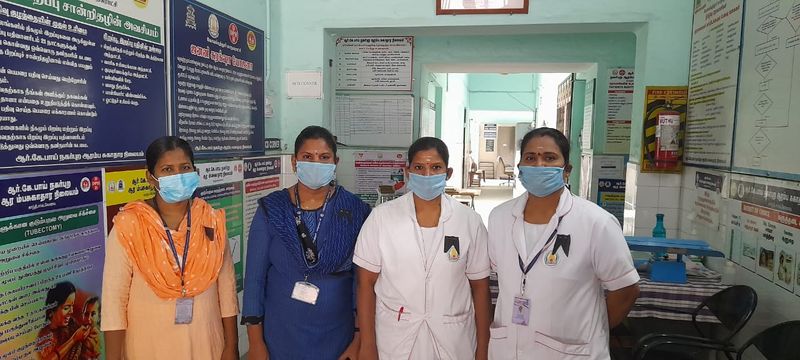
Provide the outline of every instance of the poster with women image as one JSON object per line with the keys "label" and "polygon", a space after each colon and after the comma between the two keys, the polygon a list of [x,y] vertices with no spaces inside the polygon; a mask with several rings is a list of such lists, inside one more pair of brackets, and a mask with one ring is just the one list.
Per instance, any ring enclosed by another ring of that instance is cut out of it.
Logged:
{"label": "poster with women image", "polygon": [[82,170],[0,178],[0,273],[0,358],[7,360],[28,359],[57,360],[85,360],[99,358],[102,351],[98,317],[100,304],[95,297],[100,295],[104,252],[104,211],[102,189],[102,174],[100,170]]}
{"label": "poster with women image", "polygon": [[36,354],[38,359],[47,360],[51,359],[80,360],[88,360],[99,359],[101,354],[101,344],[99,324],[99,302],[98,297],[90,295],[76,288],[70,281],[56,283],[47,293],[45,303],[45,316],[46,324],[38,332],[36,344]]}

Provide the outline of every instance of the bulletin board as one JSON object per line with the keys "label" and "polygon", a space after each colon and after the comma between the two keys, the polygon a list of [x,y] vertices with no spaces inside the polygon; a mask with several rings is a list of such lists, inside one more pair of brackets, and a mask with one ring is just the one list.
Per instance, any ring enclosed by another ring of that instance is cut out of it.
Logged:
{"label": "bulletin board", "polygon": [[412,95],[337,95],[335,99],[334,130],[338,142],[350,146],[400,147],[404,148],[409,146],[412,141],[414,102]]}

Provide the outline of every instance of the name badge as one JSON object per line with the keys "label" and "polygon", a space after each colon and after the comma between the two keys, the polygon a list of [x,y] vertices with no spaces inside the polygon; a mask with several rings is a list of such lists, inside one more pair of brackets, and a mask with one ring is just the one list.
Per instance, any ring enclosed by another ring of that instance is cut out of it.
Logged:
{"label": "name badge", "polygon": [[460,258],[460,249],[459,238],[456,236],[445,236],[444,248],[444,252],[446,253],[448,257],[451,262],[457,262]]}
{"label": "name badge", "polygon": [[517,325],[528,326],[530,317],[530,307],[531,303],[530,299],[518,295],[514,297],[512,316],[512,323]]}
{"label": "name badge", "polygon": [[176,301],[175,324],[189,324],[192,322],[193,312],[193,298],[177,298]]}
{"label": "name badge", "polygon": [[305,281],[299,281],[295,283],[294,288],[292,292],[291,298],[308,304],[315,305],[318,298],[319,292],[319,288],[313,284]]}

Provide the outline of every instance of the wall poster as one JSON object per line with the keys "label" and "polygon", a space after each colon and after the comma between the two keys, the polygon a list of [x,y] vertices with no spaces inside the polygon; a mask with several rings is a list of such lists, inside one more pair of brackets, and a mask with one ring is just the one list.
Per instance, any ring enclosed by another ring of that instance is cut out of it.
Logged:
{"label": "wall poster", "polygon": [[[49,358],[59,346],[70,352],[79,352],[90,358],[98,358],[102,352],[102,334],[99,329],[99,315],[105,240],[102,172],[98,170],[83,170],[72,172],[41,173],[33,176],[0,179],[0,355],[4,359]],[[80,342],[68,342],[69,338],[79,331],[88,335]]]}
{"label": "wall poster", "polygon": [[200,185],[195,195],[205,199],[214,209],[225,209],[227,233],[229,248],[232,254],[237,285],[237,291],[241,291],[243,286],[243,275],[244,275],[242,242],[243,236],[243,160],[228,160],[196,164],[197,170],[201,178]]}
{"label": "wall poster", "polygon": [[363,151],[354,153],[355,183],[355,194],[367,203],[374,204],[377,199],[379,186],[384,185],[391,186],[395,192],[401,192],[405,190],[405,185],[404,170],[406,166],[406,151]]}
{"label": "wall poster", "polygon": [[171,25],[172,37],[171,46],[173,117],[175,134],[189,141],[198,156],[242,155],[264,152],[264,66],[265,62],[264,35],[262,31],[220,12],[192,0],[174,0],[171,9]]}
{"label": "wall poster", "polygon": [[635,77],[633,68],[614,68],[608,70],[608,87],[607,98],[608,104],[606,122],[606,137],[605,154],[628,154],[630,151],[630,135],[632,115],[632,109]]}
{"label": "wall poster", "polygon": [[142,7],[131,1],[86,1],[74,0],[46,1],[2,0],[0,4],[0,143],[0,172],[78,164],[104,164],[137,162],[144,159],[144,150],[151,140],[167,133],[167,117],[165,75],[164,7],[161,1],[144,2]]}
{"label": "wall poster", "polygon": [[684,160],[688,164],[724,168],[730,167],[736,102],[736,93],[739,70],[739,54],[741,39],[743,0],[725,0],[723,1],[699,1],[695,2],[690,66],[687,120]]}

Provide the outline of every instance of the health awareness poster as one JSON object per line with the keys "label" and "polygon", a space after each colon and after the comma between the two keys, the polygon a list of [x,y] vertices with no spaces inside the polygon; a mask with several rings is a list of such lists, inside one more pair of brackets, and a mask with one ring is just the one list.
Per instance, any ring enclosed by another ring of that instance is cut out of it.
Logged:
{"label": "health awareness poster", "polygon": [[243,289],[243,252],[242,247],[243,225],[243,160],[228,160],[221,161],[197,164],[196,168],[201,178],[200,186],[195,194],[208,202],[214,209],[225,209],[227,233],[229,248],[232,254],[237,285],[237,292]]}
{"label": "health awareness poster", "polygon": [[[58,347],[69,346],[68,353],[81,353],[86,359],[99,357],[102,352],[102,338],[99,329],[100,296],[104,255],[104,214],[102,184],[102,174],[100,170],[38,174],[34,176],[0,178],[0,358],[11,359],[47,358]],[[83,334],[84,338],[81,342],[68,342],[77,333]]]}
{"label": "health awareness poster", "polygon": [[28,170],[75,164],[117,164],[143,161],[145,149],[149,142],[167,132],[164,37],[164,1],[1,0],[0,5],[0,135],[0,172],[11,172],[21,168]]}
{"label": "health awareness poster", "polygon": [[172,38],[171,47],[173,114],[175,134],[189,141],[198,156],[228,156],[263,153],[264,147],[264,35],[262,31],[220,12],[194,1],[174,0],[171,9],[171,24]]}

